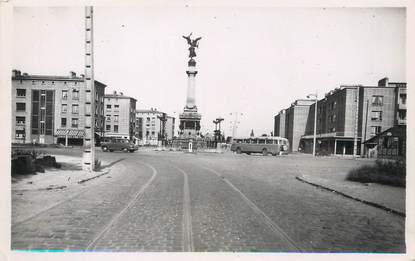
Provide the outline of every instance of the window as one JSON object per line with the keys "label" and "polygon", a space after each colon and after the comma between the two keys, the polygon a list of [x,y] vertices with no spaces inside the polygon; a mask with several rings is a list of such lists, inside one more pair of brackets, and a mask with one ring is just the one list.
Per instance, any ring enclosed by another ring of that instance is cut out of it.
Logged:
{"label": "window", "polygon": [[383,104],[383,96],[375,95],[373,95],[372,98],[372,106],[382,106]]}
{"label": "window", "polygon": [[25,117],[19,116],[17,116],[16,119],[16,124],[19,125],[24,125],[25,123]]}
{"label": "window", "polygon": [[107,110],[110,110],[111,109],[111,105],[107,104],[109,105],[106,105]]}
{"label": "window", "polygon": [[25,111],[26,107],[26,103],[16,103],[16,111]]}
{"label": "window", "polygon": [[72,107],[72,113],[74,114],[78,114],[79,112],[79,108],[78,104],[73,104]]}
{"label": "window", "polygon": [[67,104],[62,104],[62,108],[61,109],[62,113],[67,113]]}
{"label": "window", "polygon": [[265,140],[263,139],[258,139],[258,143],[261,144],[265,144]]}
{"label": "window", "polygon": [[118,125],[114,125],[114,132],[117,133],[118,133]]}
{"label": "window", "polygon": [[26,95],[26,89],[16,89],[17,98],[18,97],[25,97]]}
{"label": "window", "polygon": [[402,104],[406,104],[407,95],[403,93],[402,93],[399,95],[400,99],[400,103]]}
{"label": "window", "polygon": [[110,131],[111,129],[111,125],[106,125],[106,131]]}
{"label": "window", "polygon": [[398,110],[398,119],[401,120],[406,120],[406,110]]}
{"label": "window", "polygon": [[62,90],[62,100],[67,100],[68,96],[68,91],[66,90]]}
{"label": "window", "polygon": [[78,118],[72,118],[71,125],[72,127],[76,127],[77,129],[79,122]]}
{"label": "window", "polygon": [[372,121],[382,121],[382,111],[372,111],[371,118]]}
{"label": "window", "polygon": [[114,121],[117,122],[118,122],[119,118],[119,116],[118,115],[114,115]]}
{"label": "window", "polygon": [[61,127],[66,127],[67,125],[67,119],[65,118],[61,118]]}
{"label": "window", "polygon": [[373,136],[381,132],[381,126],[371,126],[371,135]]}
{"label": "window", "polygon": [[75,88],[72,92],[72,99],[77,100],[79,99],[79,90],[75,90]]}
{"label": "window", "polygon": [[111,115],[106,115],[106,121],[111,121]]}
{"label": "window", "polygon": [[117,103],[115,106],[114,104],[114,109],[119,109],[119,105]]}

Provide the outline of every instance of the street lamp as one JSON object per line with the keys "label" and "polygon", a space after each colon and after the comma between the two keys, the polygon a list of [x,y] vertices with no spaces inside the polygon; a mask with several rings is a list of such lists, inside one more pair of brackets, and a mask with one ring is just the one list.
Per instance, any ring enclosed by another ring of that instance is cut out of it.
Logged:
{"label": "street lamp", "polygon": [[314,127],[313,144],[313,156],[315,156],[316,144],[316,136],[317,118],[317,113],[318,97],[317,90],[315,94],[311,94],[307,95],[307,98],[313,98],[315,99],[315,103],[314,120]]}

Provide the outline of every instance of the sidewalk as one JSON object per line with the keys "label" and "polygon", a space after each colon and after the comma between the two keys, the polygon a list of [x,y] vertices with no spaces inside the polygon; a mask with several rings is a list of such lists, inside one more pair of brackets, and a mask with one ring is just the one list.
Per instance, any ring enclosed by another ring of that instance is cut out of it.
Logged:
{"label": "sidewalk", "polygon": [[[49,168],[51,169],[46,169],[44,173],[38,173],[34,175],[18,175],[12,176],[12,191],[20,190],[18,191],[31,190],[44,190],[61,189],[79,184],[106,174],[109,173],[109,169],[107,168],[94,172],[90,173],[82,170],[81,161],[79,157],[66,156],[62,155],[55,155],[56,161],[62,165],[61,169]],[[106,162],[101,162],[101,165],[106,165]]]}
{"label": "sidewalk", "polygon": [[323,189],[329,190],[341,195],[361,202],[396,214],[401,216],[405,216],[405,188],[396,187],[372,183],[368,184],[344,180],[328,179],[310,176],[311,175],[298,175],[296,179]]}

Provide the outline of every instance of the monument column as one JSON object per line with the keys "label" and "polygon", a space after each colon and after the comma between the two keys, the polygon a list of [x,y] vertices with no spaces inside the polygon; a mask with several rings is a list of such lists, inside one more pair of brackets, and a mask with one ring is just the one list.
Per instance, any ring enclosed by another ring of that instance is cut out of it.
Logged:
{"label": "monument column", "polygon": [[[192,109],[190,108],[194,108],[196,106],[195,87],[195,77],[197,73],[197,71],[195,67],[196,62],[192,59],[189,62],[189,66],[187,71],[186,72],[188,76],[188,85],[187,92],[186,107]],[[194,64],[193,66],[191,65]]]}
{"label": "monument column", "polygon": [[190,39],[191,35],[182,37],[186,39],[189,46],[189,55],[188,66],[186,72],[188,79],[187,89],[186,104],[183,113],[179,114],[180,122],[180,129],[181,133],[180,138],[189,139],[194,139],[200,136],[200,125],[201,115],[197,111],[196,101],[195,96],[196,88],[195,79],[198,71],[196,69],[196,61],[192,58],[196,57],[195,49],[198,48],[198,41],[202,38]]}

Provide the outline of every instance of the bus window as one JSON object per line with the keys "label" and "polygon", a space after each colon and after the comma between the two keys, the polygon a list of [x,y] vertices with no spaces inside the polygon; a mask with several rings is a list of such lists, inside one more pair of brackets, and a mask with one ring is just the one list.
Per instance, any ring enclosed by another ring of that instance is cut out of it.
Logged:
{"label": "bus window", "polygon": [[267,144],[273,144],[273,140],[268,140],[267,138],[266,143]]}
{"label": "bus window", "polygon": [[258,139],[258,144],[265,144],[265,139]]}
{"label": "bus window", "polygon": [[258,143],[258,139],[251,139],[251,142],[249,143],[253,144],[257,144]]}

